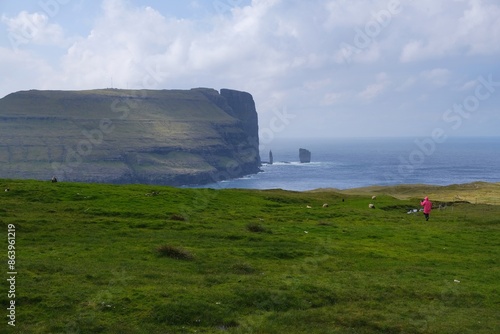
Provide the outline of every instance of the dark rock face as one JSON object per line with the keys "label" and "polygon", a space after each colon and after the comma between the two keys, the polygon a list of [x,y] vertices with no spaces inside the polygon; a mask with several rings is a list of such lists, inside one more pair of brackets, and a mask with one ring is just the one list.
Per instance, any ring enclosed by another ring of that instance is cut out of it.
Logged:
{"label": "dark rock face", "polygon": [[259,172],[260,165],[257,114],[252,96],[248,93],[225,89],[220,94],[214,89],[199,88],[186,91],[180,90],[123,90],[113,89],[82,91],[24,91],[11,94],[0,100],[0,178],[27,178],[48,180],[53,176],[62,181],[121,183],[138,183],[172,185],[203,184]]}
{"label": "dark rock face", "polygon": [[241,158],[240,162],[244,175],[256,173],[260,171],[258,167],[261,163],[259,152],[258,121],[258,116],[256,110],[255,103],[251,94],[241,91],[226,89],[221,89],[219,94],[213,94],[217,91],[198,88],[202,93],[228,114],[238,119],[241,123],[241,127],[247,138],[240,138],[230,135],[226,132],[222,131],[227,137],[226,139]]}
{"label": "dark rock face", "polygon": [[247,134],[250,139],[258,144],[258,121],[255,104],[252,95],[248,93],[234,90],[226,89],[221,89],[220,95],[225,98],[232,110],[232,115],[243,122],[243,128]]}
{"label": "dark rock face", "polygon": [[311,153],[310,151],[306,149],[300,148],[299,151],[299,159],[301,163],[309,163],[311,160]]}

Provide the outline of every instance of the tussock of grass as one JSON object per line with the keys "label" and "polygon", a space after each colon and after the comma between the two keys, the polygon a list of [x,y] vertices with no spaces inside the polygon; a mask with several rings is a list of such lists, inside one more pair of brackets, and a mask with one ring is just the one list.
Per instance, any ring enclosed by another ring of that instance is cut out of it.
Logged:
{"label": "tussock of grass", "polygon": [[179,221],[186,221],[186,218],[183,216],[179,214],[173,214],[170,216],[170,220]]}
{"label": "tussock of grass", "polygon": [[322,226],[333,226],[333,223],[325,221],[321,221],[317,223],[319,224],[317,225]]}
{"label": "tussock of grass", "polygon": [[190,252],[180,247],[169,245],[163,245],[158,247],[157,247],[156,251],[159,256],[168,257],[175,259],[184,260],[193,260],[194,258],[193,254]]}
{"label": "tussock of grass", "polygon": [[253,266],[247,263],[238,263],[231,266],[232,271],[236,273],[236,274],[240,274],[247,275],[256,273],[257,271]]}
{"label": "tussock of grass", "polygon": [[251,222],[253,223],[248,223],[246,226],[247,230],[251,232],[260,233],[269,232],[269,230],[260,224],[259,223],[255,223]]}

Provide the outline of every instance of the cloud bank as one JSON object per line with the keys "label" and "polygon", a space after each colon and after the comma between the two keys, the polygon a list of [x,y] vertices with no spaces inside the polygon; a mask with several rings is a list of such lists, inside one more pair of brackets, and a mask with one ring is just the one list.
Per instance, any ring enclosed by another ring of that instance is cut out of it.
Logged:
{"label": "cloud bank", "polygon": [[[50,0],[15,13],[1,14],[3,38],[0,47],[0,95],[27,89],[87,89],[108,87],[142,89],[166,89],[204,87],[241,89],[252,93],[256,101],[262,127],[266,127],[280,109],[297,116],[275,136],[349,136],[424,135],[433,127],[442,125],[445,111],[473,92],[478,78],[490,75],[500,83],[500,3],[494,0],[419,1],[401,0],[315,0],[191,1],[185,12],[175,12],[168,2],[159,5],[152,1],[104,0],[91,11],[92,4],[85,2]],[[498,123],[497,108],[500,95],[499,91],[481,104],[481,110],[455,134],[496,134]],[[76,17],[87,17],[87,30],[76,27]]]}

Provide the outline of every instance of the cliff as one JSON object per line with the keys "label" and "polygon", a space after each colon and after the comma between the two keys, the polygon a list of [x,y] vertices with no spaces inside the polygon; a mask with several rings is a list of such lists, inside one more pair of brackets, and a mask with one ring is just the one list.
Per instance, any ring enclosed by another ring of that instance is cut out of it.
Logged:
{"label": "cliff", "polygon": [[80,91],[25,91],[14,93],[0,99],[0,178],[14,178],[47,180],[54,176],[63,181],[160,184],[169,185],[204,184],[259,172],[260,165],[257,114],[253,97],[248,93],[223,88],[220,93],[212,89],[198,88],[190,90],[125,90],[111,89]]}

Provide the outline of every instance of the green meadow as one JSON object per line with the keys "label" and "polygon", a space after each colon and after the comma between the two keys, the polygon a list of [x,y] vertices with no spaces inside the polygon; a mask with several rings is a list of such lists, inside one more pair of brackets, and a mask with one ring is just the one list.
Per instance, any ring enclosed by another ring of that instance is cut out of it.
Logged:
{"label": "green meadow", "polygon": [[[447,191],[455,193],[458,187],[440,188],[431,199],[436,204],[427,223],[421,213],[407,213],[418,208],[421,194],[406,187],[401,198],[394,187],[386,195],[383,189],[376,189],[376,200],[368,190],[358,193],[329,190],[310,192],[239,190],[190,189],[140,185],[115,185],[9,180],[0,180],[0,219],[3,237],[3,322],[0,326],[0,333],[353,333],[500,333],[500,206],[446,196]],[[15,264],[9,269],[7,260],[9,228],[15,231]],[[476,185],[488,187],[487,198],[499,200],[499,185]],[[9,324],[9,308],[13,300],[15,304],[15,327]],[[15,269],[15,297],[8,292],[12,287],[7,280]]]}

